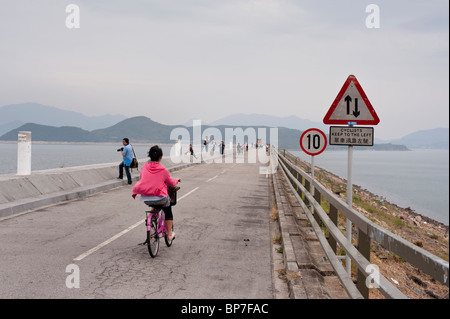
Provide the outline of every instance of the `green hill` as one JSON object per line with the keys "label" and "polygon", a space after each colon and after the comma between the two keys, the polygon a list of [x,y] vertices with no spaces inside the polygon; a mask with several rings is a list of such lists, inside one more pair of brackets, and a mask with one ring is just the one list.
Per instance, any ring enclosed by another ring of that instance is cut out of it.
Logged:
{"label": "green hill", "polygon": [[[167,143],[175,142],[169,138],[173,129],[184,126],[171,126],[158,123],[144,116],[128,118],[108,128],[89,131],[74,127],[62,126],[64,127],[57,127],[28,123],[1,136],[0,140],[17,141],[17,136],[19,131],[32,131],[32,141],[65,142],[116,142],[121,141],[124,137],[128,137],[133,143],[142,142]],[[298,130],[279,127],[278,130],[278,139],[282,148],[295,148],[299,147],[299,139],[302,132]],[[225,125],[215,126],[221,133],[224,140],[226,136],[226,128],[237,128]],[[184,127],[189,133],[191,141],[193,137],[193,127]],[[268,127],[266,130],[266,139],[270,143],[270,131]],[[202,125],[202,134],[209,126]],[[251,126],[241,127],[244,131]],[[257,135],[257,126],[255,130]],[[200,138],[204,138],[203,134]]]}
{"label": "green hill", "polygon": [[32,123],[28,123],[23,125],[18,128],[12,130],[5,134],[0,137],[0,140],[11,141],[17,141],[19,131],[32,131],[32,141],[44,141],[67,142],[87,142],[91,141],[91,134],[90,132],[77,127],[67,126],[58,127],[43,125]]}
{"label": "green hill", "polygon": [[148,142],[148,141],[160,143],[171,143],[170,138],[170,133],[175,126],[164,125],[153,121],[149,118],[143,116],[135,117],[124,120],[108,128],[95,130],[90,133],[94,142],[114,142],[121,141],[124,137],[128,137],[132,142]]}
{"label": "green hill", "polygon": [[[17,141],[18,131],[32,131],[32,141],[65,142],[120,142],[124,137],[128,137],[132,143],[146,142],[157,143],[175,143],[170,139],[171,133],[175,128],[185,128],[189,133],[191,142],[193,138],[193,127],[163,125],[143,116],[126,119],[108,128],[89,131],[70,126],[57,127],[28,123],[1,136],[0,140]],[[278,127],[278,144],[280,148],[295,150],[300,150],[299,141],[302,131],[283,127]],[[202,132],[200,138],[203,139],[205,130],[209,128],[214,128],[220,130],[222,139],[228,144],[233,137],[233,142],[238,142],[234,136],[226,136],[226,128],[236,129],[236,127],[226,125],[214,126],[201,125]],[[271,141],[270,127],[266,127],[265,136],[256,136],[256,138],[262,138],[263,143],[273,143],[273,136]],[[403,150],[401,145],[387,145],[390,147],[384,148],[381,144],[373,149]],[[256,135],[259,127],[245,126],[239,126],[244,132],[248,128],[253,128]],[[341,150],[343,147],[338,147],[328,146],[330,150]],[[245,143],[249,137],[245,135]],[[215,138],[219,141],[219,136]]]}

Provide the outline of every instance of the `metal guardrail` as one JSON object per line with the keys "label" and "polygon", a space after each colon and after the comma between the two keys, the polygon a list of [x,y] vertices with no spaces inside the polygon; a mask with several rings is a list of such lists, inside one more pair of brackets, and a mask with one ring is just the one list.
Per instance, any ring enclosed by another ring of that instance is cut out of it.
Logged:
{"label": "metal guardrail", "polygon": [[[331,263],[346,290],[352,298],[359,298],[358,294],[354,294],[354,286],[353,282],[339,261],[336,255],[337,242],[357,267],[357,273],[356,286],[363,297],[368,298],[369,289],[365,279],[369,276],[374,279],[378,278],[377,287],[386,298],[408,298],[396,287],[380,274],[376,277],[370,263],[370,246],[373,239],[386,249],[397,255],[429,275],[442,284],[449,286],[448,275],[449,263],[425,250],[392,233],[376,224],[350,207],[322,185],[315,180],[307,173],[289,161],[287,157],[294,159],[297,158],[283,149],[283,155],[273,148],[271,153],[277,157],[277,161],[286,180],[290,181],[289,185],[297,199],[303,208]],[[337,227],[338,212],[351,220],[358,230],[358,242],[355,247]],[[329,213],[325,212],[321,205],[322,197],[329,202]],[[326,227],[330,235],[327,239],[319,226],[320,222]],[[315,191],[311,195],[311,185]]]}

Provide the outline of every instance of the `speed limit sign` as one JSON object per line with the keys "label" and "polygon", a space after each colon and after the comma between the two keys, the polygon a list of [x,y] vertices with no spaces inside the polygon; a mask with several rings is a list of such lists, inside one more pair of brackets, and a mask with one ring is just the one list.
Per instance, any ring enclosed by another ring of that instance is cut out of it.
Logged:
{"label": "speed limit sign", "polygon": [[311,128],[303,132],[300,139],[300,145],[303,151],[309,155],[314,156],[319,154],[323,152],[327,145],[327,139],[324,133],[320,130],[315,128]]}

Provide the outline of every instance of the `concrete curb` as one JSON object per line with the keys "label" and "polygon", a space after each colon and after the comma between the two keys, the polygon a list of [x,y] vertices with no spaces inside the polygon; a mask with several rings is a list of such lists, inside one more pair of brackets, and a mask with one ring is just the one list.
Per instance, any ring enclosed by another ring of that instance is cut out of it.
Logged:
{"label": "concrete curb", "polygon": [[286,275],[288,283],[289,297],[293,299],[343,299],[348,297],[346,292],[327,257],[327,256],[312,227],[307,225],[308,218],[304,212],[305,207],[301,205],[293,205],[297,200],[285,186],[286,180],[279,170],[273,177],[278,211],[279,209],[279,226],[282,233],[285,256]]}
{"label": "concrete curb", "polygon": [[[24,177],[14,176],[7,180],[0,181],[1,188],[5,189],[2,193],[3,202],[0,206],[0,218],[14,215],[46,206],[69,200],[76,199],[122,186],[127,185],[127,180],[117,180],[115,176],[117,175],[117,165],[103,164],[105,165],[92,165],[70,168],[63,172],[56,170],[41,171],[34,175]],[[201,163],[187,163],[173,166],[168,168],[169,172],[180,170]],[[14,192],[22,192],[21,194],[28,196],[11,200],[10,196]],[[138,172],[132,172],[132,182],[138,181],[140,177]],[[89,181],[104,181],[103,182],[91,183],[89,186]],[[63,187],[70,188],[64,191]]]}
{"label": "concrete curb", "polygon": [[278,172],[272,175],[273,184],[278,214],[280,231],[282,239],[283,253],[284,261],[286,268],[286,274],[288,283],[289,295],[290,299],[307,299],[307,297],[294,251],[294,250],[287,224],[285,213],[283,209],[279,188],[280,186],[278,180]]}

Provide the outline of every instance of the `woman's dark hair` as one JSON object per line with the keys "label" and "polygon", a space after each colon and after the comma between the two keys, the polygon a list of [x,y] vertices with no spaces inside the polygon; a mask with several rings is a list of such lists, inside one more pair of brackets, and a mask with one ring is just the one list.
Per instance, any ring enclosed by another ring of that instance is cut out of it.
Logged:
{"label": "woman's dark hair", "polygon": [[159,161],[160,157],[161,159],[163,155],[163,152],[161,148],[157,145],[156,145],[152,147],[151,147],[148,153],[149,158],[150,156],[151,161]]}

